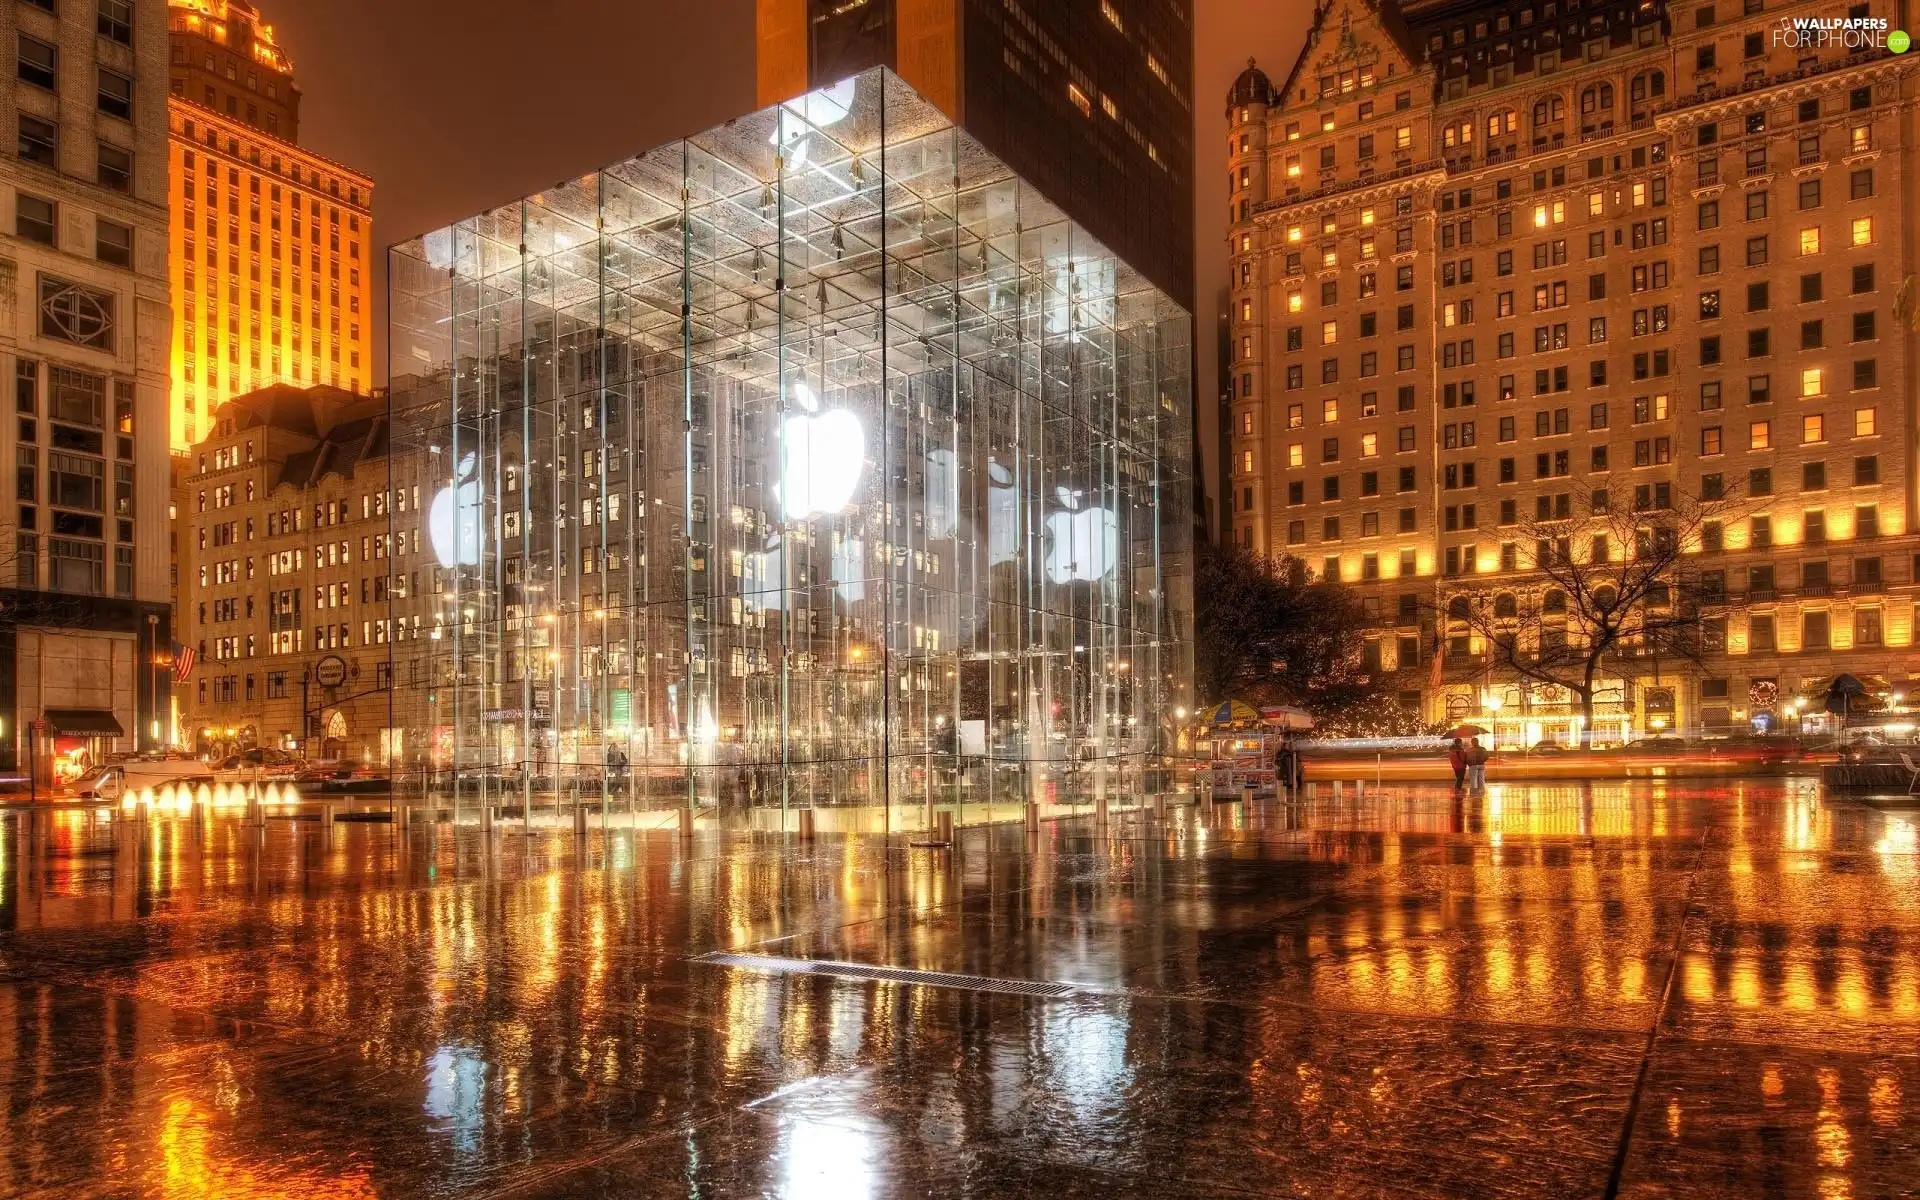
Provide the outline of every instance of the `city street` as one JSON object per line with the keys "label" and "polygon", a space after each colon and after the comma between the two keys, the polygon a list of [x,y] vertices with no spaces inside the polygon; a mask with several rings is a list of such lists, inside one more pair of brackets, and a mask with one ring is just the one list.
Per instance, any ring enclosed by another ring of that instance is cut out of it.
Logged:
{"label": "city street", "polygon": [[[7,1095],[0,1188],[7,1195],[1222,1195],[1898,1195],[1914,1179],[1920,1083],[1920,854],[1913,817],[1820,797],[1809,779],[1759,783],[1505,787],[1458,804],[1436,789],[1167,819],[1051,824],[1032,845],[1017,826],[964,830],[952,853],[864,839],[639,836],[536,835],[419,829],[398,846],[388,825],[273,822],[263,836],[230,819],[121,826],[9,819],[0,907],[0,1076]],[[794,971],[796,957],[968,975],[916,984]],[[766,964],[696,961],[713,950],[768,955]]]}

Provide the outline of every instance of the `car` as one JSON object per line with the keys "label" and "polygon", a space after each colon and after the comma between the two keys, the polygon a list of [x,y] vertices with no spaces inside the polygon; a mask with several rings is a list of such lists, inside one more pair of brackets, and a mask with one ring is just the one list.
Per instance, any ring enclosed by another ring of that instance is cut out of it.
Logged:
{"label": "car", "polygon": [[1565,755],[1568,751],[1567,747],[1555,741],[1543,739],[1524,750],[1527,755]]}
{"label": "car", "polygon": [[1671,735],[1654,735],[1629,743],[1626,748],[1629,753],[1642,754],[1677,754],[1687,752],[1688,745],[1685,739]]}

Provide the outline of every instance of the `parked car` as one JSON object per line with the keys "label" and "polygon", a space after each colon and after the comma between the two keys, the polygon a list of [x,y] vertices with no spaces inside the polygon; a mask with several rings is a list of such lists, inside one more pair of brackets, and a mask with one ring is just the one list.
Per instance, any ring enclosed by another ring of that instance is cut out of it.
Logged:
{"label": "parked car", "polygon": [[169,757],[165,758],[131,758],[105,764],[84,773],[74,781],[73,790],[79,798],[115,801],[144,790],[155,790],[167,785],[212,783],[215,779],[214,768],[198,758]]}

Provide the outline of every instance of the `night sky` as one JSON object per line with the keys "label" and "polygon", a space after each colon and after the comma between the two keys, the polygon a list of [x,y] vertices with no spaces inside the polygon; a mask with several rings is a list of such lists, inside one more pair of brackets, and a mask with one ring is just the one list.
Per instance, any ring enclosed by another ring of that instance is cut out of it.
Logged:
{"label": "night sky", "polygon": [[[293,62],[303,95],[301,142],[374,177],[375,242],[393,243],[749,110],[754,101],[752,0],[259,0]],[[1312,0],[1197,0],[1196,79],[1198,353],[1202,434],[1211,478],[1216,382],[1214,335],[1219,290],[1225,286],[1225,94],[1251,54],[1275,77],[1285,73],[1310,19]],[[384,278],[376,274],[376,332],[384,329]],[[375,362],[385,362],[385,336],[376,337]]]}

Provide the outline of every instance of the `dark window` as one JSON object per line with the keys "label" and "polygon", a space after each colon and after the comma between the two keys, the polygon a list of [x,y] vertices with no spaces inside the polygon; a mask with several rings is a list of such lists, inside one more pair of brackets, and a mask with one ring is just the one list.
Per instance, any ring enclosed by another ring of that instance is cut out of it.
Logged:
{"label": "dark window", "polygon": [[25,161],[51,167],[57,166],[57,126],[50,122],[21,113],[18,118],[18,156]]}
{"label": "dark window", "polygon": [[58,52],[55,46],[21,34],[18,39],[17,75],[20,80],[51,90],[57,87]]}
{"label": "dark window", "polygon": [[129,192],[132,172],[132,156],[130,152],[101,142],[98,148],[97,182],[102,186],[121,192]]}
{"label": "dark window", "polygon": [[99,0],[98,8],[97,29],[99,35],[123,44],[132,45],[133,0]]}
{"label": "dark window", "polygon": [[134,87],[132,78],[103,68],[99,72],[97,103],[100,111],[109,115],[128,120],[132,120]]}
{"label": "dark window", "polygon": [[131,268],[133,255],[133,230],[129,227],[101,218],[96,220],[96,256],[101,262],[124,268]]}
{"label": "dark window", "polygon": [[56,207],[52,201],[25,193],[16,193],[16,236],[51,246],[57,244]]}

